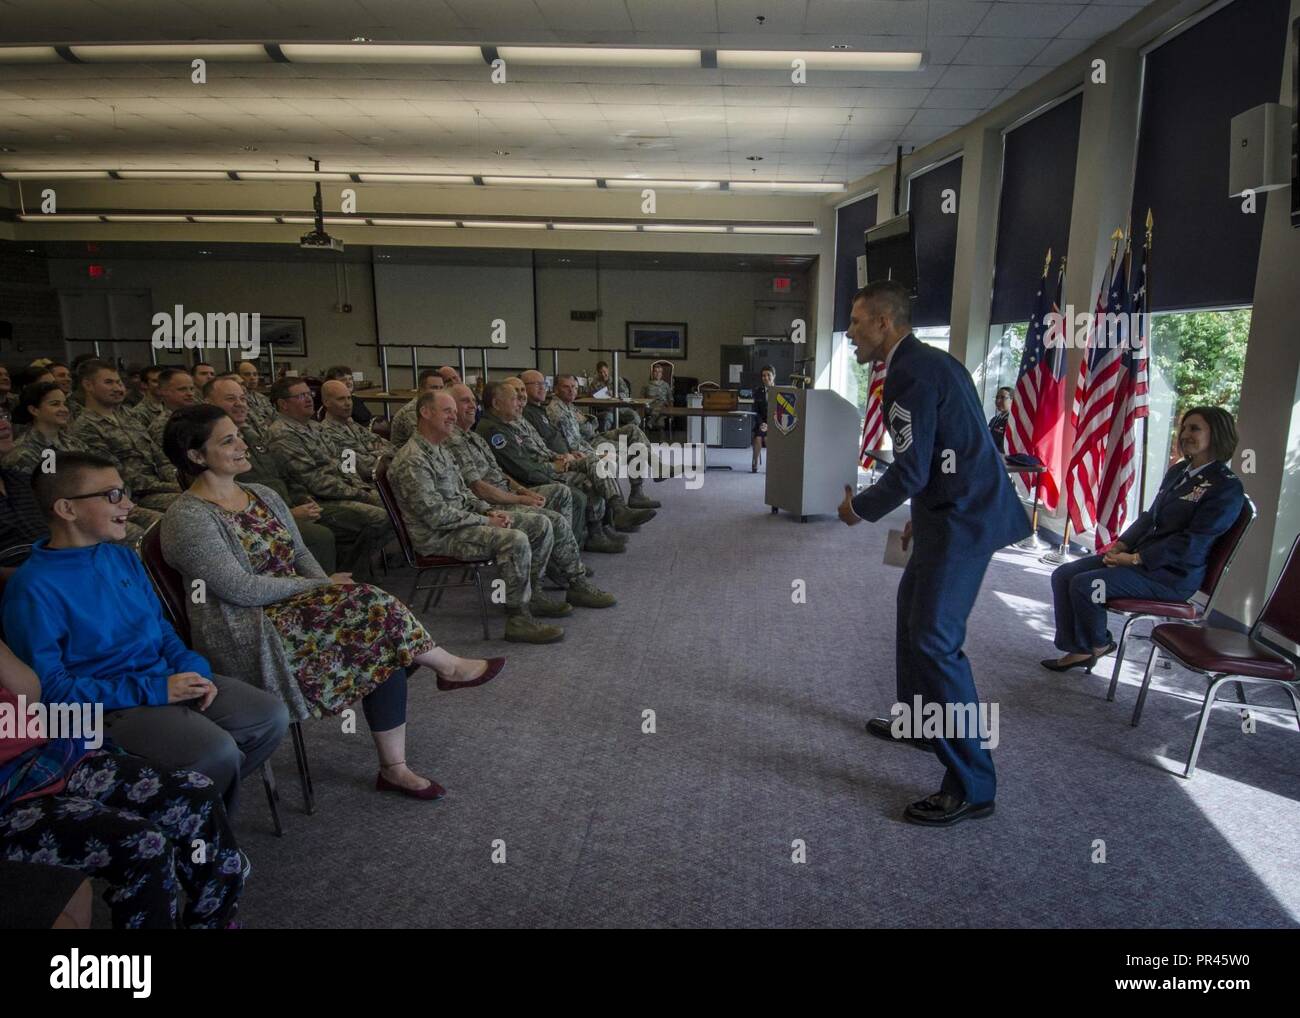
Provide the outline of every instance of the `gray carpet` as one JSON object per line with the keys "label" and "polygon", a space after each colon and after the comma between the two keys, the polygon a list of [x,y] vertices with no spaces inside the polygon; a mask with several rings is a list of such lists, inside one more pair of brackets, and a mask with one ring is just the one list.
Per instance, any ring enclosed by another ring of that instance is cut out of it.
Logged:
{"label": "gray carpet", "polygon": [[[486,687],[443,695],[423,670],[411,679],[409,760],[449,789],[445,800],[422,803],[372,791],[376,762],[368,734],[342,735],[336,722],[309,722],[307,730],[319,811],[304,816],[288,740],[275,758],[288,831],[277,840],[257,780],[248,781],[237,831],[254,864],[241,915],[251,927],[647,926],[1112,927],[1295,926],[1299,918],[1300,732],[1263,718],[1255,735],[1243,735],[1235,712],[1216,710],[1193,781],[1178,776],[1194,730],[1196,679],[1162,670],[1139,729],[1128,724],[1147,644],[1137,644],[1116,704],[1105,703],[1106,676],[1049,675],[1036,662],[1051,653],[1048,569],[1020,552],[999,553],[985,582],[967,644],[983,699],[1000,702],[999,796],[996,816],[935,832],[902,823],[903,805],[937,788],[941,773],[933,757],[870,739],[861,724],[893,703],[893,601],[899,572],[881,564],[886,527],[772,516],[763,502],[763,475],[749,475],[747,452],[712,454],[743,469],[709,473],[699,491],[674,481],[649,486],[666,506],[620,556],[591,556],[598,583],[621,598],[614,610],[577,612],[561,645],[531,648],[482,639],[471,589],[452,591],[428,621],[437,639],[463,655],[509,654],[505,673]],[[402,570],[387,585],[405,597],[412,575]],[[807,604],[790,601],[795,578],[807,581]],[[657,733],[641,734],[645,709],[656,712]],[[790,861],[795,838],[806,844],[806,864]],[[1092,862],[1097,839],[1105,841],[1105,863]],[[505,864],[491,861],[497,840],[505,843]]]}

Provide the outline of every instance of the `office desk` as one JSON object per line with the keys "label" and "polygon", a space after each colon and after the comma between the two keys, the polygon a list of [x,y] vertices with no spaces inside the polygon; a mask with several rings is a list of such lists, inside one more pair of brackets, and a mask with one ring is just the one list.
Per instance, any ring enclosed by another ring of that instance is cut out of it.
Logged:
{"label": "office desk", "polygon": [[692,442],[701,446],[705,470],[733,470],[729,465],[709,466],[707,462],[707,442],[699,440],[703,437],[705,420],[710,418],[743,419],[755,417],[755,413],[750,410],[717,410],[698,407],[664,407],[659,412],[668,419],[685,419],[689,422],[693,419],[699,419],[699,430],[693,436],[688,424],[688,443]]}

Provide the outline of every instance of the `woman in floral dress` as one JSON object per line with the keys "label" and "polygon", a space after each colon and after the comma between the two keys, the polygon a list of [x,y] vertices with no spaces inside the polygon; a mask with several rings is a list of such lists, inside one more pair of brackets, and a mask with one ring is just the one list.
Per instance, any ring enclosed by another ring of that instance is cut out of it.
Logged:
{"label": "woman in floral dress", "polygon": [[304,545],[288,508],[273,491],[261,485],[237,483],[236,477],[249,469],[246,446],[233,422],[220,408],[205,404],[182,408],[171,415],[162,445],[169,459],[193,480],[188,490],[167,510],[161,535],[163,554],[192,591],[199,580],[204,594],[188,606],[194,646],[220,670],[260,682],[283,697],[296,717],[334,715],[360,699],[381,763],[375,787],[424,799],[441,798],[442,786],[413,772],[406,763],[406,687],[408,670],[424,665],[436,671],[439,690],[480,686],[499,673],[506,659],[463,659],[438,646],[405,604],[376,586],[355,583],[347,572],[326,576]]}

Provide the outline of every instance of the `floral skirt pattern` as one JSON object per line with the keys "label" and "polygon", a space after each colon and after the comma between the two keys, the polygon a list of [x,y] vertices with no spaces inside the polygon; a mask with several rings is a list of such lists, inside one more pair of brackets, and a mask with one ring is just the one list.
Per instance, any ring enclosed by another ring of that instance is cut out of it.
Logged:
{"label": "floral skirt pattern", "polygon": [[368,584],[322,586],[263,608],[279,635],[302,693],[316,717],[337,713],[374,690],[400,668],[409,668],[417,657],[433,649],[436,644],[410,610],[390,593]]}
{"label": "floral skirt pattern", "polygon": [[62,792],[18,801],[0,814],[0,857],[13,862],[29,862],[68,867],[109,882],[105,898],[111,909],[114,928],[173,928],[176,924],[180,890],[187,898],[181,925],[190,928],[222,928],[231,921],[243,886],[243,863],[219,796],[210,779],[196,771],[163,771],[136,756],[93,750],[74,767]]}

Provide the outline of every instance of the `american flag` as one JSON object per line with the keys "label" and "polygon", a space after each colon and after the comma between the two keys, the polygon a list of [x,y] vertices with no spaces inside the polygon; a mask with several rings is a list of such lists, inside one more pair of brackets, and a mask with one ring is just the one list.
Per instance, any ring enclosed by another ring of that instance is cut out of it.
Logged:
{"label": "american flag", "polygon": [[885,366],[883,362],[875,362],[872,367],[868,387],[868,396],[866,404],[862,444],[860,452],[860,463],[865,468],[869,468],[874,460],[867,453],[882,448],[886,430],[883,413],[883,392],[885,380]]}
{"label": "american flag", "polygon": [[1119,349],[1113,341],[1114,330],[1099,328],[1104,314],[1121,314],[1127,305],[1124,259],[1117,264],[1113,251],[1103,281],[1112,280],[1108,292],[1099,294],[1074,394],[1071,416],[1074,440],[1066,476],[1067,510],[1077,534],[1090,529],[1097,514],[1097,498],[1107,440],[1110,434],[1120,367]]}
{"label": "american flag", "polygon": [[[1111,432],[1106,445],[1098,502],[1095,548],[1100,551],[1118,538],[1126,518],[1128,498],[1141,461],[1137,420],[1148,415],[1148,339],[1146,325],[1148,248],[1144,247],[1139,267],[1125,309],[1130,316],[1122,325],[1116,386],[1114,391]],[[1130,335],[1130,323],[1137,323],[1136,334]]]}
{"label": "american flag", "polygon": [[1059,501],[1059,489],[1052,472],[1059,455],[1064,404],[1065,342],[1069,328],[1059,327],[1049,333],[1048,315],[1055,314],[1059,319],[1063,280],[1063,268],[1058,272],[1054,287],[1049,281],[1051,254],[1050,249],[1039,285],[1022,355],[1012,408],[1007,422],[1006,443],[1008,453],[1032,454],[1049,467],[1048,471],[1038,475],[1042,501],[1049,510],[1055,509]]}

